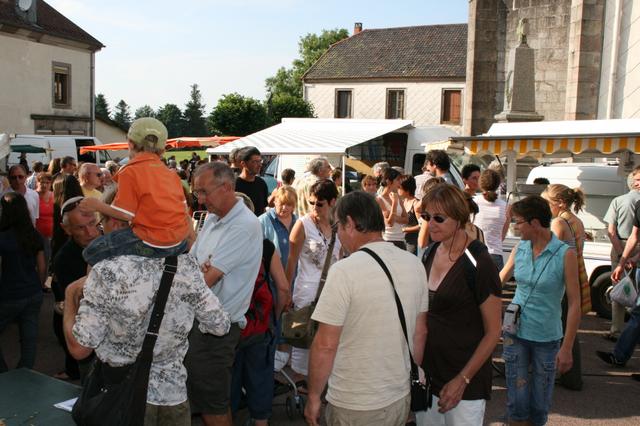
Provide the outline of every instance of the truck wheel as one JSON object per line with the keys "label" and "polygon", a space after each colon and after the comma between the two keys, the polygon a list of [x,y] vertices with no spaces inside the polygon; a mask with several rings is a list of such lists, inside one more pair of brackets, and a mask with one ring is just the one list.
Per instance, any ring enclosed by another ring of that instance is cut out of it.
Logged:
{"label": "truck wheel", "polygon": [[601,317],[607,319],[611,319],[612,313],[611,305],[605,297],[605,292],[612,285],[610,271],[605,271],[596,277],[591,288],[591,298],[593,310]]}

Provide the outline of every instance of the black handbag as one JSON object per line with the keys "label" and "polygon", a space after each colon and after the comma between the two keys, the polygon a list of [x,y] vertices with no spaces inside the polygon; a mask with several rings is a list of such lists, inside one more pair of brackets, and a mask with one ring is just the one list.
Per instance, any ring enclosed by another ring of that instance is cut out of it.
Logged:
{"label": "black handbag", "polygon": [[72,417],[76,424],[82,426],[105,426],[109,425],[130,426],[142,426],[144,422],[149,377],[154,348],[164,313],[165,307],[177,267],[177,256],[169,256],[165,260],[163,273],[160,286],[157,292],[151,318],[143,343],[142,348],[133,364],[120,367],[112,367],[96,358],[82,389],[81,393],[72,410]]}
{"label": "black handbag", "polygon": [[309,349],[318,328],[317,322],[310,319],[313,313],[320,296],[326,280],[334,249],[336,238],[336,230],[333,229],[324,264],[319,284],[314,301],[310,304],[304,307],[286,312],[282,313],[281,328],[281,333],[285,342],[296,348]]}
{"label": "black handbag", "polygon": [[407,345],[409,354],[411,367],[410,376],[411,408],[411,412],[425,411],[432,406],[432,395],[430,391],[430,386],[427,377],[427,382],[423,384],[419,379],[418,368],[411,353],[411,349],[409,344],[408,335],[405,317],[401,302],[397,292],[390,272],[380,257],[373,251],[365,247],[359,250],[365,252],[374,258],[384,271],[390,282],[394,292],[395,300],[399,318]]}

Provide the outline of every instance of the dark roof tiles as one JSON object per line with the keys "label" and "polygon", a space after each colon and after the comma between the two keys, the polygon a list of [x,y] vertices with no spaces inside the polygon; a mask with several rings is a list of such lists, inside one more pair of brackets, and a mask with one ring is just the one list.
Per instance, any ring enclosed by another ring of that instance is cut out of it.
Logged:
{"label": "dark roof tiles", "polygon": [[15,27],[29,29],[38,32],[87,44],[96,50],[105,46],[100,42],[44,1],[38,0],[37,5],[37,23],[33,24],[23,19],[16,13],[14,0],[0,0],[0,24],[4,24]]}
{"label": "dark roof tiles", "polygon": [[304,81],[362,79],[409,79],[466,78],[467,24],[448,24],[444,25],[419,26],[382,29],[368,29],[334,44],[307,72],[304,77]]}

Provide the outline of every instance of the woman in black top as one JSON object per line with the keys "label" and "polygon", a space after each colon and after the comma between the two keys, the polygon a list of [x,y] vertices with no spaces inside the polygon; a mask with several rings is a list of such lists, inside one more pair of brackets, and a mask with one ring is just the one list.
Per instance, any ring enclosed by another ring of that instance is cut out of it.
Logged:
{"label": "woman in black top", "polygon": [[501,334],[501,294],[499,276],[486,248],[481,242],[470,237],[464,229],[469,220],[469,206],[462,191],[453,185],[438,184],[424,195],[422,202],[423,219],[429,224],[429,235],[434,242],[425,253],[423,261],[426,269],[430,301],[427,317],[427,336],[424,354],[416,354],[416,362],[420,363],[430,379],[434,397],[434,406],[423,415],[418,416],[419,424],[463,424],[482,425],[486,402],[490,397],[492,376],[490,358]]}
{"label": "woman in black top", "polygon": [[[7,192],[1,198],[2,214],[0,218],[0,256],[2,260],[2,273],[0,277],[0,335],[11,322],[18,322],[20,335],[21,357],[17,367],[33,368],[35,362],[38,325],[38,319],[43,297],[42,287],[46,277],[45,259],[42,238],[33,225],[30,216],[26,201],[22,195],[14,192]],[[7,372],[8,368],[0,352],[0,373]]]}

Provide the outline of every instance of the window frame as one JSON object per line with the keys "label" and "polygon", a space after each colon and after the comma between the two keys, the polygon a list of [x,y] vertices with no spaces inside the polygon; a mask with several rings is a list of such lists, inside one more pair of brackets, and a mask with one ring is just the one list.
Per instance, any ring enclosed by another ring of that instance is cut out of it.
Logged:
{"label": "window frame", "polygon": [[[346,118],[348,119],[353,118],[353,106],[354,102],[353,89],[349,88],[336,88],[334,98],[334,118]],[[349,92],[349,109],[347,117],[339,117],[338,114],[340,109],[339,106],[339,96],[341,92]]]}
{"label": "window frame", "polygon": [[[57,62],[53,61],[52,64],[52,107],[59,109],[70,109],[72,106],[72,92],[71,88],[72,74],[72,68],[71,64],[67,63]],[[56,96],[56,74],[64,74],[67,76],[66,81],[66,88],[64,88],[66,97],[66,102],[58,102]],[[58,72],[63,71],[65,72]]]}
{"label": "window frame", "polygon": [[[462,125],[463,117],[462,118],[463,108],[463,88],[443,88],[441,95],[441,106],[440,123],[448,125]],[[446,97],[447,93],[452,93],[454,92],[458,92],[460,97],[459,114],[459,120],[457,121],[450,119],[446,121],[445,112],[448,112],[445,107],[446,105]]]}
{"label": "window frame", "polygon": [[[406,115],[406,88],[386,88],[386,95],[385,118],[387,119],[404,119]],[[390,99],[391,93],[402,93],[402,103],[400,115],[395,117],[391,117],[390,110]]]}

